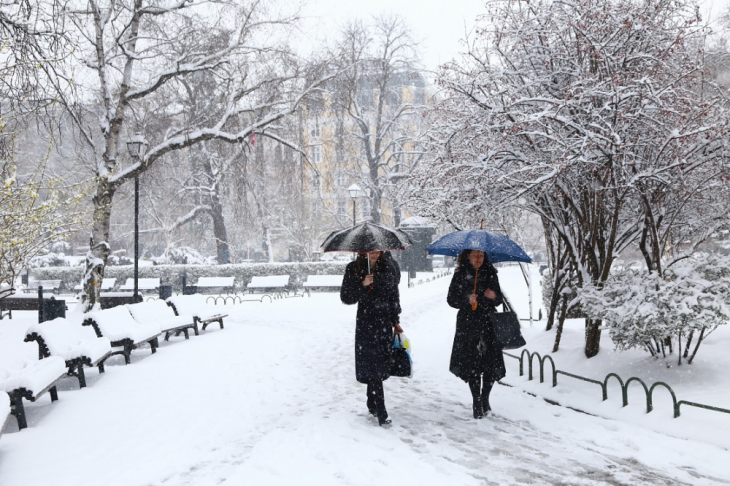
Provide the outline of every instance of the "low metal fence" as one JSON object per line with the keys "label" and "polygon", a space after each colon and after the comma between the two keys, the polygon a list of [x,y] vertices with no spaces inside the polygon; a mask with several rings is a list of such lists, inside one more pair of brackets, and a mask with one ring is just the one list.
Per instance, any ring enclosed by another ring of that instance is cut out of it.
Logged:
{"label": "low metal fence", "polygon": [[669,385],[663,382],[655,382],[649,388],[644,381],[637,377],[631,377],[625,381],[616,373],[610,373],[601,381],[585,377],[557,369],[551,355],[542,356],[537,352],[531,352],[524,348],[519,356],[502,351],[504,355],[519,361],[519,370],[520,376],[524,376],[524,367],[525,357],[527,357],[528,369],[528,380],[533,380],[533,358],[537,358],[539,366],[540,383],[544,383],[545,362],[550,361],[552,372],[552,386],[556,387],[558,383],[557,376],[562,375],[601,386],[603,402],[608,399],[608,383],[611,378],[615,378],[621,387],[623,407],[627,406],[629,397],[628,392],[629,385],[633,382],[639,383],[645,391],[647,414],[653,410],[653,392],[658,387],[663,387],[668,390],[672,398],[674,418],[679,417],[681,406],[683,405],[730,414],[730,410],[699,403],[682,400],[678,401],[675,393]]}

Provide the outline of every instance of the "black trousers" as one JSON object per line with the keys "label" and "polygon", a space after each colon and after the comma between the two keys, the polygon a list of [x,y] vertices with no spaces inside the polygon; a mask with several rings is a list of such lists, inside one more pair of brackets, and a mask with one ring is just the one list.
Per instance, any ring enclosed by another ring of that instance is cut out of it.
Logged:
{"label": "black trousers", "polygon": [[374,380],[367,383],[367,406],[370,413],[377,416],[381,421],[388,417],[384,401],[384,389],[382,380]]}

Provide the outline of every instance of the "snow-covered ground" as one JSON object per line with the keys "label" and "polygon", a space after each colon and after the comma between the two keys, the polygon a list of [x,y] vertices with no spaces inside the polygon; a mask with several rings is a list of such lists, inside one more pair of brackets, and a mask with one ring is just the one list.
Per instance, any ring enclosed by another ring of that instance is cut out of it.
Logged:
{"label": "snow-covered ground", "polygon": [[[480,421],[472,419],[469,388],[447,371],[456,315],[445,303],[449,277],[401,290],[403,326],[412,343],[415,371],[413,379],[390,378],[385,384],[386,403],[394,425],[382,429],[366,412],[364,386],[355,382],[353,355],[355,307],[342,305],[336,294],[228,306],[225,330],[211,329],[192,339],[173,338],[152,355],[145,349],[133,352],[132,365],[125,366],[119,357],[109,361],[106,374],[87,372],[88,387],[79,391],[75,378],[63,381],[56,404],[47,397],[27,406],[29,428],[19,432],[11,417],[0,440],[0,486],[64,485],[306,485],[663,484],[730,484],[730,418],[714,412],[683,409],[681,418],[673,419],[658,392],[654,412],[646,416],[641,409],[643,399],[630,388],[630,406],[622,410],[616,389],[610,389],[610,400],[602,404],[599,387],[561,377],[557,389],[517,375],[517,362],[508,358],[508,382],[518,387],[498,386],[493,393],[494,415]],[[558,368],[591,376],[609,369],[627,377],[643,370],[675,387],[679,398],[730,408],[726,374],[730,360],[718,351],[730,341],[728,334],[713,334],[691,368],[662,368],[639,353],[617,356],[605,335],[601,355],[589,361],[582,357],[579,323],[570,323],[555,358]],[[15,312],[13,321],[0,320],[0,348],[20,340],[35,318],[34,312]],[[518,310],[526,308],[526,292],[519,290],[514,266],[500,269],[500,279]],[[548,351],[555,333],[544,333],[542,323],[524,327],[530,350]],[[549,404],[522,391],[519,386],[546,397],[552,393],[569,404],[604,417],[593,416]],[[35,344],[27,344],[29,353],[36,353]]]}

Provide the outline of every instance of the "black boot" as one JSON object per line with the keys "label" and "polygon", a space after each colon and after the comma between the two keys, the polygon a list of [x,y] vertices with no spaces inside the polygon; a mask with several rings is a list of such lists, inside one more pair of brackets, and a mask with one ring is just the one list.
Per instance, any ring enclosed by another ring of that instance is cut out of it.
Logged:
{"label": "black boot", "polygon": [[369,413],[374,416],[377,416],[377,410],[375,402],[374,390],[371,384],[367,384],[367,401],[366,403]]}
{"label": "black boot", "polygon": [[493,386],[493,382],[489,382],[485,380],[482,390],[481,397],[481,405],[484,415],[491,411],[491,407],[489,401],[489,397]]}
{"label": "black boot", "polygon": [[476,419],[480,419],[484,417],[483,409],[480,397],[481,377],[475,377],[468,382],[473,399],[473,417]]}
{"label": "black boot", "polygon": [[484,414],[480,398],[478,397],[477,397],[473,399],[473,417],[476,419],[480,419],[484,418]]}
{"label": "black boot", "polygon": [[369,388],[372,392],[368,397],[372,397],[373,413],[378,419],[379,426],[388,425],[392,422],[388,417],[388,414],[384,402],[384,390],[382,381],[374,381],[369,384]]}

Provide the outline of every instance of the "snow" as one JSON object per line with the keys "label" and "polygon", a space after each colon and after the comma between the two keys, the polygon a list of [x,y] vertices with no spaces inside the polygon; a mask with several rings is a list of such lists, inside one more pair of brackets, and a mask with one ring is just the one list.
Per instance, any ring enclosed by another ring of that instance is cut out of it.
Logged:
{"label": "snow", "polygon": [[172,303],[179,315],[192,315],[197,317],[201,320],[208,320],[225,314],[225,312],[221,312],[219,308],[207,303],[209,296],[205,296],[200,294],[195,295],[175,296],[168,298],[167,301]]}
{"label": "snow", "polygon": [[309,275],[303,285],[305,287],[340,287],[342,283],[343,279],[343,275]]}
{"label": "snow", "polygon": [[103,337],[107,337],[112,342],[119,341],[125,339],[130,339],[135,343],[146,341],[153,338],[161,333],[161,328],[159,324],[147,322],[141,323],[136,321],[125,306],[118,306],[113,308],[91,312],[87,314],[88,318],[94,320],[97,324]]}
{"label": "snow", "polygon": [[275,275],[273,276],[254,276],[251,281],[246,287],[250,289],[257,288],[283,288],[288,285],[289,279],[289,275]]}
{"label": "snow", "polygon": [[[138,278],[138,290],[157,290],[160,285],[160,278]],[[128,278],[125,283],[125,284],[119,287],[120,291],[134,291],[134,278]]]}
{"label": "snow", "polygon": [[198,287],[233,287],[234,285],[235,277],[200,277],[195,285]]}
{"label": "snow", "polygon": [[134,304],[125,306],[135,320],[140,323],[145,324],[149,323],[160,327],[163,332],[189,324],[194,324],[193,315],[187,314],[176,316],[173,309],[163,301],[159,300],[152,301]]}
{"label": "snow", "polygon": [[2,434],[3,428],[6,421],[10,413],[10,399],[6,392],[0,390],[0,437]]}
{"label": "snow", "polygon": [[65,361],[59,357],[54,357],[38,360],[37,349],[34,357],[28,357],[27,346],[22,346],[22,338],[21,341],[12,345],[8,343],[2,343],[0,357],[0,391],[10,392],[19,388],[23,388],[35,395],[41,392],[58,378],[66,372]]}
{"label": "snow", "polygon": [[88,357],[93,363],[111,351],[110,341],[107,337],[98,338],[92,328],[84,326],[77,322],[72,322],[63,318],[58,318],[41,324],[34,324],[27,329],[26,335],[36,334],[42,337],[51,355],[61,357],[65,362],[82,356]]}
{"label": "snow", "polygon": [[[59,387],[59,402],[26,404],[30,427],[18,433],[14,419],[7,422],[0,444],[0,484],[31,486],[48,484],[163,485],[427,485],[540,484],[726,484],[730,479],[727,463],[730,438],[724,414],[698,410],[674,420],[657,394],[655,411],[647,415],[641,409],[641,399],[630,390],[630,405],[623,410],[611,388],[609,403],[601,404],[600,393],[583,382],[574,389],[561,377],[557,388],[518,376],[515,360],[507,359],[508,377],[504,380],[518,387],[496,386],[491,402],[496,413],[481,421],[471,419],[471,398],[467,386],[448,371],[456,312],[445,303],[450,276],[410,288],[401,280],[402,324],[412,344],[414,378],[385,381],[386,404],[394,425],[383,429],[366,413],[365,387],[355,381],[353,353],[355,306],[342,306],[336,293],[318,293],[306,298],[280,299],[271,304],[248,303],[218,307],[229,315],[224,330],[213,329],[189,340],[162,342],[158,354],[134,350],[131,365],[124,366],[120,356],[108,360],[105,374],[87,373],[88,387],[82,390],[68,378]],[[666,368],[637,355],[617,355],[605,339],[600,354],[590,361],[582,357],[578,323],[569,323],[556,359],[558,367],[583,374],[602,373],[605,366],[628,376],[638,367],[655,370],[659,378],[675,386],[679,397],[722,406],[730,401],[725,375],[730,360],[719,351],[727,347],[730,336],[718,332],[708,338],[706,354],[688,368]],[[592,401],[600,415],[615,414],[613,418],[596,417],[551,404],[522,392],[521,387],[537,394],[565,391],[583,402]],[[18,317],[0,327],[0,343],[19,340],[35,314],[18,311]],[[555,334],[543,332],[544,323],[524,327],[529,349],[543,349]],[[499,268],[502,284],[517,307],[527,297],[506,285],[518,267]]]}

